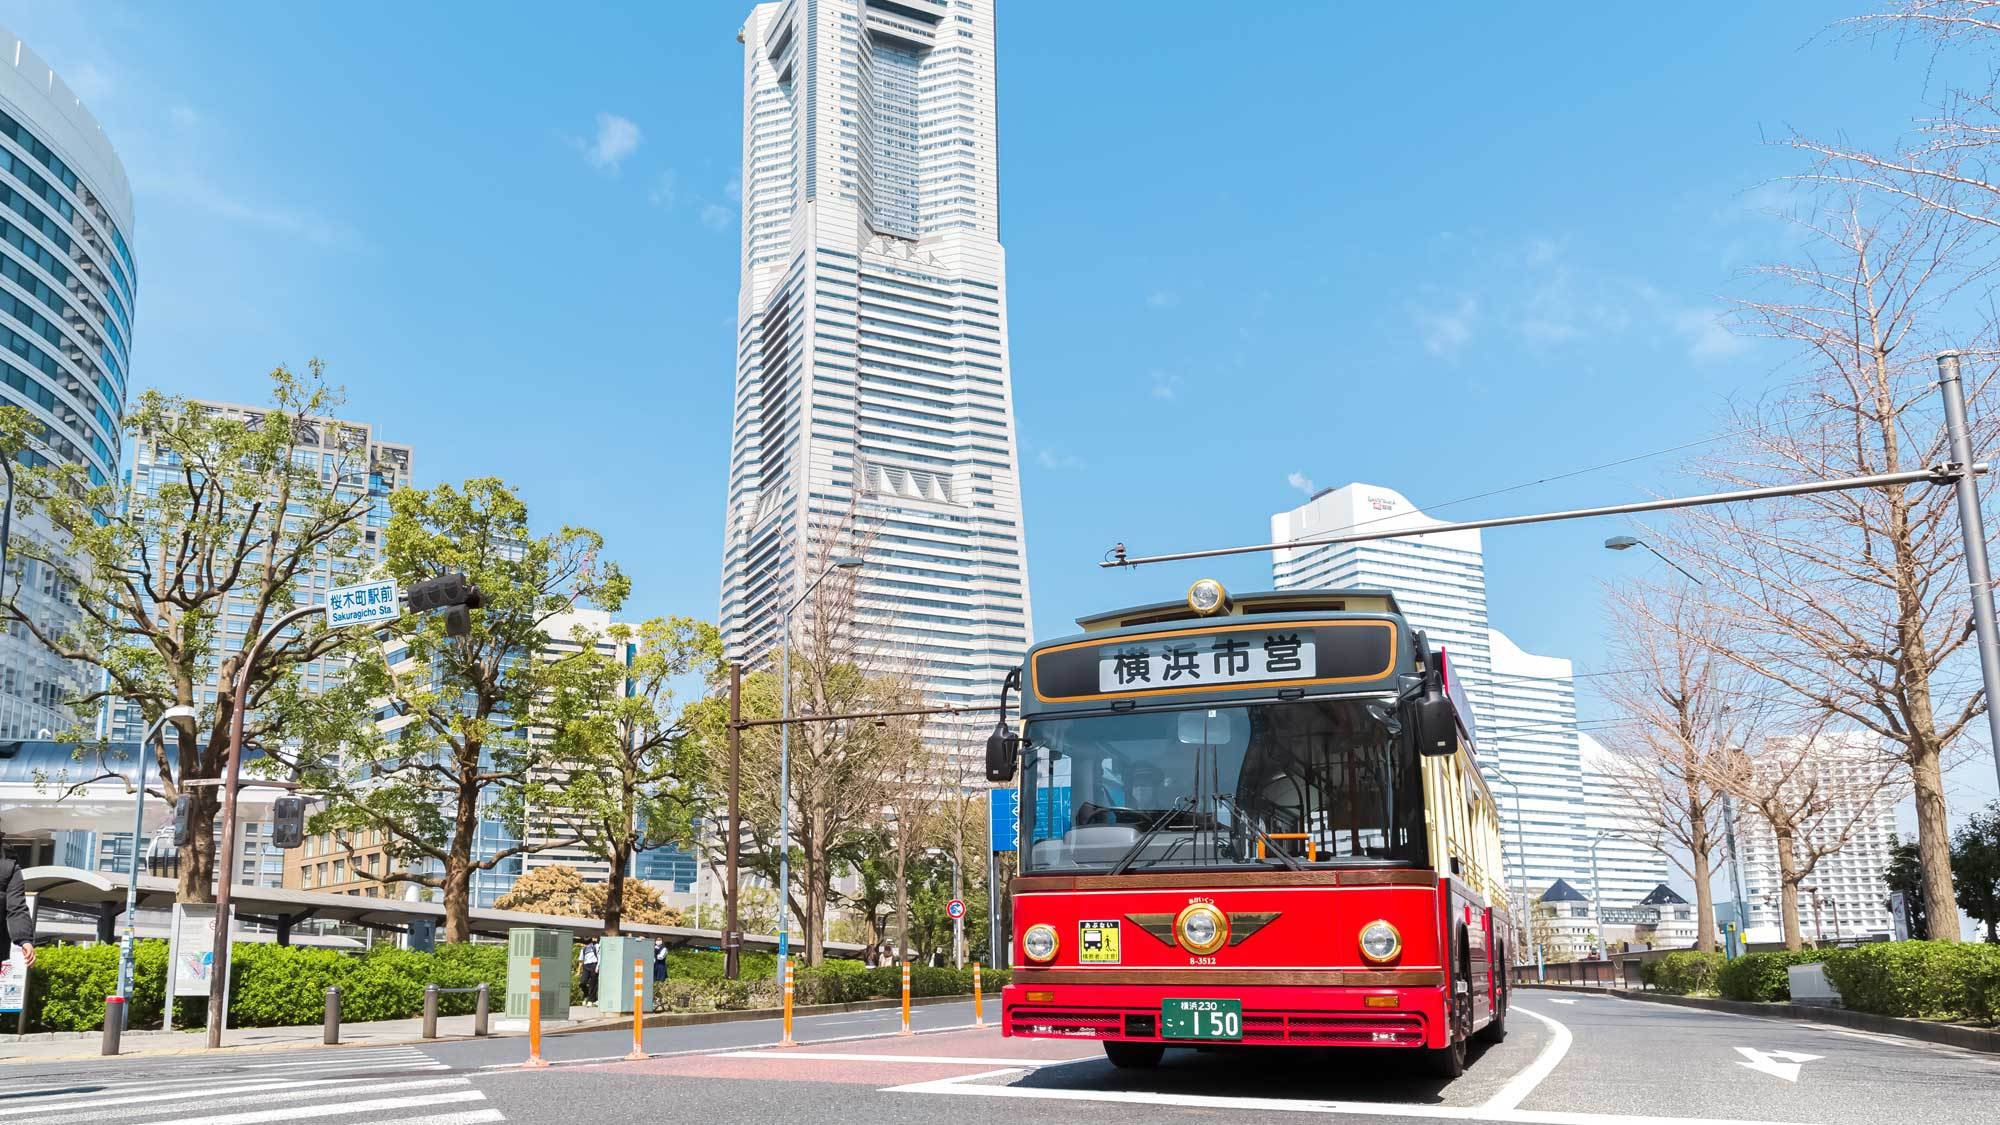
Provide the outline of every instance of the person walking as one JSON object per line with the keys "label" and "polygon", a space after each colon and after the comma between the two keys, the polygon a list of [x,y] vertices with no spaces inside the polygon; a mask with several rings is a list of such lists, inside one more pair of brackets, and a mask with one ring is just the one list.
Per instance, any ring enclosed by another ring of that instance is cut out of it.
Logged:
{"label": "person walking", "polygon": [[21,948],[23,965],[31,967],[35,960],[33,920],[27,906],[22,872],[18,863],[10,857],[0,854],[0,939],[0,959],[11,959],[12,946],[17,945]]}
{"label": "person walking", "polygon": [[664,983],[668,977],[668,960],[667,947],[663,938],[656,938],[653,951],[653,978],[655,983]]}
{"label": "person walking", "polygon": [[586,942],[581,953],[581,978],[582,990],[586,999],[591,1003],[596,1003],[598,996],[599,963],[600,957],[597,940],[593,938]]}

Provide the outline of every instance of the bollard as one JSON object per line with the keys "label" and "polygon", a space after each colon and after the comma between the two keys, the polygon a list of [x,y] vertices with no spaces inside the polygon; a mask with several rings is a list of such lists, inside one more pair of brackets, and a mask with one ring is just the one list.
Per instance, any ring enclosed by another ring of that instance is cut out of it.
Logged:
{"label": "bollard", "polygon": [[331,986],[326,989],[323,1025],[323,1043],[329,1045],[336,1045],[339,1041],[340,1007],[340,991],[338,986]]}
{"label": "bollard", "polygon": [[973,992],[975,1003],[975,1027],[984,1027],[982,979],[980,962],[975,961],[972,968]]}
{"label": "bollard", "polygon": [[642,1003],[645,986],[645,962],[636,958],[633,962],[633,991],[632,995],[633,1015],[633,1048],[624,1059],[628,1061],[645,1060],[648,1056],[643,1046],[644,1009]]}
{"label": "bollard", "polygon": [[474,1019],[474,1036],[485,1037],[489,1035],[489,1012],[490,1008],[489,985],[483,982],[477,986]]}
{"label": "bollard", "polygon": [[541,958],[535,957],[530,959],[528,1016],[529,1026],[529,1055],[523,1066],[527,1068],[542,1068],[550,1065],[541,1056],[541,1009],[540,998]]}
{"label": "bollard", "polygon": [[794,981],[791,959],[787,956],[782,963],[783,1013],[783,1034],[780,1046],[794,1046],[793,1033]]}
{"label": "bollard", "polygon": [[438,1037],[437,1023],[439,1011],[439,989],[434,983],[425,985],[424,993],[421,1037],[425,1039],[434,1039]]}
{"label": "bollard", "polygon": [[101,1055],[114,1056],[120,1054],[120,1041],[125,1018],[125,1001],[123,997],[114,994],[107,997],[105,1003],[105,1017],[101,1045]]}
{"label": "bollard", "polygon": [[905,960],[902,964],[902,982],[901,1027],[900,1034],[907,1035],[912,1034],[910,1013],[911,987],[910,964]]}

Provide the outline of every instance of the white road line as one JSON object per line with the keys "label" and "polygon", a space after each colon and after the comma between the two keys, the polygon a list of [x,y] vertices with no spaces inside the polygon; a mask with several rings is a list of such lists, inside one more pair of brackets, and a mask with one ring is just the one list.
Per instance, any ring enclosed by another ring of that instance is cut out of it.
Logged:
{"label": "white road line", "polygon": [[1101,1056],[1095,1055],[1072,1059],[1047,1060],[884,1054],[818,1053],[784,1049],[744,1050],[717,1052],[712,1058],[768,1058],[819,1061],[846,1061],[892,1063],[899,1062],[945,1065],[967,1065],[1016,1069],[1035,1069],[1091,1061]]}
{"label": "white road line", "polygon": [[[372,1094],[388,1091],[470,1085],[467,1078],[450,1078],[356,1085],[300,1084],[251,1089],[239,1087],[208,1091],[196,1090],[172,1094],[78,1102],[47,1103],[36,1107],[41,1116],[25,1118],[21,1125],[44,1119],[55,1121],[69,1119],[70,1111],[84,1109],[104,1111],[90,1115],[92,1119],[143,1114],[163,1110],[174,1112],[173,1108],[150,1104],[164,1101],[204,1098],[203,1109],[219,1106],[269,1103],[325,1097],[347,1098],[353,1095]],[[312,1085],[310,1089],[298,1089],[297,1085]]]}
{"label": "white road line", "polygon": [[1544,1080],[1562,1060],[1572,1043],[1572,1033],[1562,1023],[1516,1004],[1513,1009],[1538,1021],[1551,1029],[1552,1036],[1529,1066],[1514,1076],[1491,1098],[1481,1108],[1487,1110],[1513,1111]]}
{"label": "white road line", "polygon": [[475,1088],[436,1094],[396,1098],[373,1099],[339,1104],[281,1108],[275,1110],[174,1119],[158,1122],[153,1125],[255,1125],[262,1122],[396,1110],[422,1106],[485,1100],[485,1094]]}
{"label": "white road line", "polygon": [[484,1123],[505,1121],[504,1115],[497,1109],[481,1110],[416,1117],[407,1117],[394,1119],[398,1125],[480,1125]]}
{"label": "white road line", "polygon": [[[0,1117],[14,1117],[46,1113],[56,1109],[96,1107],[170,1100],[253,1091],[270,1091],[284,1088],[291,1084],[281,1080],[271,1079],[235,1085],[220,1086],[196,1084],[165,1092],[142,1093],[136,1096],[116,1091],[116,1087],[61,1097],[46,1098],[0,1108]],[[333,1083],[325,1082],[301,1085],[329,1085]]]}
{"label": "white road line", "polygon": [[258,1068],[261,1072],[256,1077],[284,1077],[293,1075],[319,1072],[342,1073],[363,1073],[376,1071],[449,1069],[448,1065],[424,1058],[420,1060],[369,1063],[352,1065],[330,1062],[278,1069],[274,1068]]}
{"label": "white road line", "polygon": [[1711,1118],[1690,1118],[1555,1111],[1491,1110],[1480,1107],[1455,1107],[1398,1103],[1335,1102],[1097,1090],[1058,1090],[1016,1086],[972,1085],[971,1080],[982,1075],[938,1080],[887,1088],[889,1092],[1168,1106],[1242,1111],[1246,1110],[1501,1123],[1505,1125],[1798,1125],[1793,1123]]}

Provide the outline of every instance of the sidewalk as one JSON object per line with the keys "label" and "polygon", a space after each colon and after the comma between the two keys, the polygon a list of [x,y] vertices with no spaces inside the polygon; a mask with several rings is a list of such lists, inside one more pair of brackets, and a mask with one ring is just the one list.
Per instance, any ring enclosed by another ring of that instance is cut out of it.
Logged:
{"label": "sidewalk", "polygon": [[[101,1032],[32,1033],[24,1037],[0,1034],[0,1066],[16,1061],[41,1061],[100,1056]],[[246,1050],[273,1050],[324,1046],[321,1025],[223,1030],[223,1047]],[[206,1050],[203,1029],[177,1030],[168,1033],[157,1030],[127,1030],[121,1038],[120,1056],[196,1053]],[[421,1018],[341,1023],[340,1046],[423,1043]],[[629,1025],[630,1016],[601,1016],[592,1005],[572,1006],[572,1018],[565,1021],[544,1021],[543,1028],[547,1034],[601,1023],[605,1026]],[[441,1016],[438,1020],[438,1040],[473,1037],[473,1016]],[[502,1038],[525,1035],[525,1028],[514,1028],[502,1012],[489,1016],[490,1037]]]}

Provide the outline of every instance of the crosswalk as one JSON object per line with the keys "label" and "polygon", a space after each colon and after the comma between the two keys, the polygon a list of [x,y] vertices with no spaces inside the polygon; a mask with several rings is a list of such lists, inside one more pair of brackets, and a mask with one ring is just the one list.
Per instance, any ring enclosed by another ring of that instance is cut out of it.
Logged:
{"label": "crosswalk", "polygon": [[107,1122],[119,1125],[251,1125],[302,1120],[328,1125],[398,1122],[407,1125],[482,1125],[505,1120],[466,1075],[439,1074],[450,1069],[413,1047],[313,1052],[313,1058],[288,1058],[276,1053],[220,1067],[195,1061],[111,1078],[103,1070],[71,1075],[48,1074],[0,1082],[0,1125],[73,1125],[80,1122]]}

